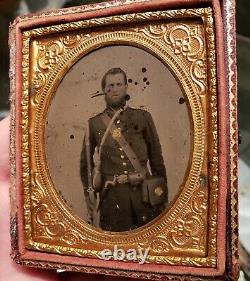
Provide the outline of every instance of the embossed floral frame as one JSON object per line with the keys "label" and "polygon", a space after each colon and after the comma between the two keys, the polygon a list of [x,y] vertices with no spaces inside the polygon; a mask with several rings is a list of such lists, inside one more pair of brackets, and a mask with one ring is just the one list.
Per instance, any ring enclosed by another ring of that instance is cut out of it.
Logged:
{"label": "embossed floral frame", "polygon": [[[165,0],[161,1],[116,1],[55,11],[44,15],[35,15],[17,19],[11,27],[10,40],[11,64],[10,70],[12,111],[11,142],[11,170],[12,176],[11,199],[12,206],[11,215],[12,255],[17,262],[25,265],[79,271],[153,279],[167,278],[172,280],[177,275],[179,279],[214,278],[220,280],[230,277],[236,278],[238,270],[237,259],[237,181],[236,172],[237,148],[236,93],[233,3],[229,1],[176,1]],[[178,197],[160,217],[144,227],[125,233],[110,233],[99,231],[85,223],[71,212],[67,206],[60,198],[51,180],[46,162],[44,139],[44,127],[49,104],[67,70],[77,61],[92,50],[115,44],[132,45],[150,52],[167,65],[179,82],[189,102],[193,127],[193,144],[192,159],[184,187]],[[112,249],[115,244],[124,249],[150,247],[150,253],[144,265],[127,261],[104,261],[99,258],[100,252],[106,248]],[[228,20],[228,29],[224,28]]]}

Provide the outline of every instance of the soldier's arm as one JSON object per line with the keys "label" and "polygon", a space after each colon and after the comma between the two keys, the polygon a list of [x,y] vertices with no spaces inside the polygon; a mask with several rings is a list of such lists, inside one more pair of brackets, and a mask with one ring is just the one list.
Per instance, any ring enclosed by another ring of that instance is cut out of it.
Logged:
{"label": "soldier's arm", "polygon": [[[80,170],[81,179],[84,186],[84,190],[88,188],[88,170],[87,159],[86,140],[86,133],[83,142],[81,155]],[[88,123],[89,129],[89,141],[90,159],[91,169],[93,169],[94,165],[93,157],[96,145],[96,142],[95,137],[93,132],[93,128],[91,124],[91,120],[90,119]]]}
{"label": "soldier's arm", "polygon": [[[86,132],[85,130],[85,134],[82,147],[80,171],[82,183],[83,183],[84,189],[88,187],[88,169],[87,160],[86,137]],[[89,146],[91,163],[91,167],[93,170],[93,157],[95,149],[95,139],[92,132],[93,132],[93,130],[90,125],[90,121],[89,121],[87,126],[89,126]]]}
{"label": "soldier's arm", "polygon": [[[93,207],[90,200],[88,191],[87,191],[89,183],[88,182],[88,170],[87,159],[86,140],[86,133],[85,135],[82,148],[80,164],[80,174],[83,185],[85,198],[88,211],[89,215],[92,216]],[[93,157],[96,145],[96,142],[90,120],[89,120],[88,126],[89,124],[89,144],[91,168],[93,171],[94,164]]]}
{"label": "soldier's arm", "polygon": [[149,157],[149,161],[151,169],[153,176],[159,176],[163,177],[167,179],[165,166],[164,163],[161,146],[156,128],[154,122],[150,113],[146,111],[145,115],[145,119],[144,120],[146,121],[145,128],[144,136],[147,144]]}

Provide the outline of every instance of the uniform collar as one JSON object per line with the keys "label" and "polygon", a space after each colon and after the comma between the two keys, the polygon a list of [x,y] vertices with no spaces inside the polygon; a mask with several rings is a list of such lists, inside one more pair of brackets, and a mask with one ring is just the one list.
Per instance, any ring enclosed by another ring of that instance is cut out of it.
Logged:
{"label": "uniform collar", "polygon": [[110,116],[112,116],[116,113],[115,112],[122,108],[123,110],[123,111],[127,109],[125,108],[129,107],[125,104],[123,104],[123,105],[117,108],[115,108],[115,109],[110,106],[107,105],[106,110],[105,108],[105,112]]}

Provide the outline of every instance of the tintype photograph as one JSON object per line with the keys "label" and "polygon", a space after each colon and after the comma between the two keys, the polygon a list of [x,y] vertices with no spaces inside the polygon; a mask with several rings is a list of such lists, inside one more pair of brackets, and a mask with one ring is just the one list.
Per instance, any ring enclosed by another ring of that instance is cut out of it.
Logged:
{"label": "tintype photograph", "polygon": [[128,231],[145,225],[155,219],[169,208],[181,190],[189,163],[191,151],[192,133],[192,123],[190,119],[190,109],[184,92],[177,78],[160,59],[141,48],[122,45],[103,47],[94,51],[80,59],[76,64],[71,67],[62,80],[51,102],[48,113],[46,125],[46,156],[51,177],[58,191],[74,213],[90,224],[107,231]]}

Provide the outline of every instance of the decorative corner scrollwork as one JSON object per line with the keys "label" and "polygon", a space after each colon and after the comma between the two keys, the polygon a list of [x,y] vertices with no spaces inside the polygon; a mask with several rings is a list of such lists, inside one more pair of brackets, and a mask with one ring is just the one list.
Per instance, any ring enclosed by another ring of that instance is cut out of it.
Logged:
{"label": "decorative corner scrollwork", "polygon": [[160,38],[172,48],[174,52],[174,54],[181,57],[181,59],[186,59],[188,63],[192,80],[197,84],[200,95],[204,94],[206,87],[206,57],[205,55],[206,51],[204,39],[204,33],[202,27],[199,25],[194,26],[185,24],[162,24],[160,25],[151,25],[147,27],[141,28],[140,31],[152,38],[158,39]]}
{"label": "decorative corner scrollwork", "polygon": [[32,84],[36,92],[40,92],[45,84],[50,74],[50,70],[56,65],[57,65],[63,56],[73,48],[77,46],[81,41],[83,37],[87,38],[90,36],[87,34],[82,35],[78,34],[73,34],[71,35],[62,36],[54,40],[36,40],[34,43],[35,52],[34,50],[34,63],[32,75]]}
{"label": "decorative corner scrollwork", "polygon": [[32,214],[32,220],[35,224],[32,239],[36,241],[40,239],[47,241],[51,240],[54,244],[57,241],[72,247],[76,247],[83,244],[87,242],[86,238],[73,229],[69,228],[63,221],[63,216],[59,213],[52,207],[44,189],[44,188],[39,179],[39,175],[36,171],[35,173],[33,173],[31,178],[32,190],[31,198]]}

